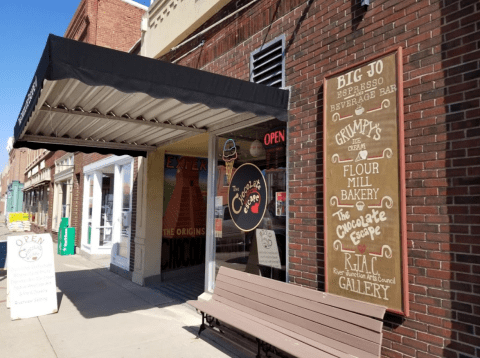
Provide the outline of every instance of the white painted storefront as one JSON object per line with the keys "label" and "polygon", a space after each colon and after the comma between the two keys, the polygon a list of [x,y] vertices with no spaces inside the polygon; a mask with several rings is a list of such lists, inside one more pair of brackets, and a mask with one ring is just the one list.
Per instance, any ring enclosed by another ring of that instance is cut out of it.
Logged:
{"label": "white painted storefront", "polygon": [[93,163],[84,167],[84,182],[82,228],[81,249],[90,254],[111,254],[111,263],[128,271],[130,258],[131,219],[132,213],[133,163],[133,157],[126,156],[112,156]]}

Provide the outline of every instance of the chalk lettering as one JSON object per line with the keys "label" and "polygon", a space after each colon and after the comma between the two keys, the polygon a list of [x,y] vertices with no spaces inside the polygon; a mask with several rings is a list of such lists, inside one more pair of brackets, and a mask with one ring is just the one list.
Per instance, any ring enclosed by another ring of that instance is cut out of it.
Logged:
{"label": "chalk lettering", "polygon": [[366,119],[358,119],[353,122],[353,124],[348,124],[338,132],[335,136],[335,140],[338,145],[343,145],[359,133],[369,138],[373,137],[374,140],[378,141],[381,137],[381,129],[379,123],[375,123]]}
{"label": "chalk lettering", "polygon": [[[390,300],[387,296],[387,292],[390,286],[380,284],[347,277],[343,276],[339,276],[339,287],[343,289],[363,295],[371,296],[385,300]],[[368,289],[366,286],[367,283]]]}

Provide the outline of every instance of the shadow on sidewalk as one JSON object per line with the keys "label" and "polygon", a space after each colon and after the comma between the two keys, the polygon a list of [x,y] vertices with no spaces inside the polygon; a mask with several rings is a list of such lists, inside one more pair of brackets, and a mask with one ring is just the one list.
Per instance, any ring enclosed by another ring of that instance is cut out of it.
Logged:
{"label": "shadow on sidewalk", "polygon": [[99,268],[96,269],[56,272],[56,283],[57,287],[61,292],[57,295],[59,308],[59,314],[65,313],[67,315],[69,310],[76,310],[84,317],[89,319],[99,317],[109,316],[121,313],[125,313],[150,308],[156,306],[166,306],[179,304],[176,300],[148,288],[139,286],[111,272],[105,268]]}
{"label": "shadow on sidewalk", "polygon": [[180,303],[184,303],[189,300],[196,300],[200,295],[204,293],[204,289],[205,275],[203,270],[201,273],[191,274],[187,276],[179,277],[162,282],[149,285],[147,287],[159,293],[175,299]]}
{"label": "shadow on sidewalk", "polygon": [[[223,353],[232,357],[241,358],[250,358],[256,355],[256,344],[254,343],[255,339],[251,338],[253,341],[249,340],[244,337],[241,337],[239,333],[232,333],[230,329],[227,335],[209,329],[203,331],[199,338],[198,334],[199,326],[183,326],[182,328],[193,335],[198,339],[202,340],[214,347]],[[278,358],[278,356],[272,356],[272,358]]]}

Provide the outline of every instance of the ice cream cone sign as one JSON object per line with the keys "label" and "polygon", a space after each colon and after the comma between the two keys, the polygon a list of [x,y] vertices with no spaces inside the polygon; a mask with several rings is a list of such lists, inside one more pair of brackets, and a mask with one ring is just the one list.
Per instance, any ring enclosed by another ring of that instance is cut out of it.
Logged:
{"label": "ice cream cone sign", "polygon": [[227,184],[229,185],[231,181],[233,170],[234,161],[237,159],[238,155],[237,153],[235,141],[233,139],[229,139],[225,142],[223,150],[223,159],[225,162],[227,180]]}

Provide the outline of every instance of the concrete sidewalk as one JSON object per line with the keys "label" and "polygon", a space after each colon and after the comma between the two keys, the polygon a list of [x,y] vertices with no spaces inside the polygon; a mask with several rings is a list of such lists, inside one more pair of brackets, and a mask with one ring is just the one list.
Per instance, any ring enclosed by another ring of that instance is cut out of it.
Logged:
{"label": "concrete sidewalk", "polygon": [[[190,306],[178,302],[153,290],[139,286],[109,271],[99,262],[91,261],[79,255],[71,256],[58,256],[55,251],[54,258],[55,262],[59,311],[55,314],[15,321],[10,321],[10,310],[6,308],[6,276],[0,276],[0,358],[33,357],[47,358],[52,357],[100,357],[104,358],[111,357],[235,357],[242,358],[251,357],[208,331],[204,331],[200,339],[195,337],[202,319]],[[7,230],[1,222],[0,227],[0,237],[9,235]]]}

